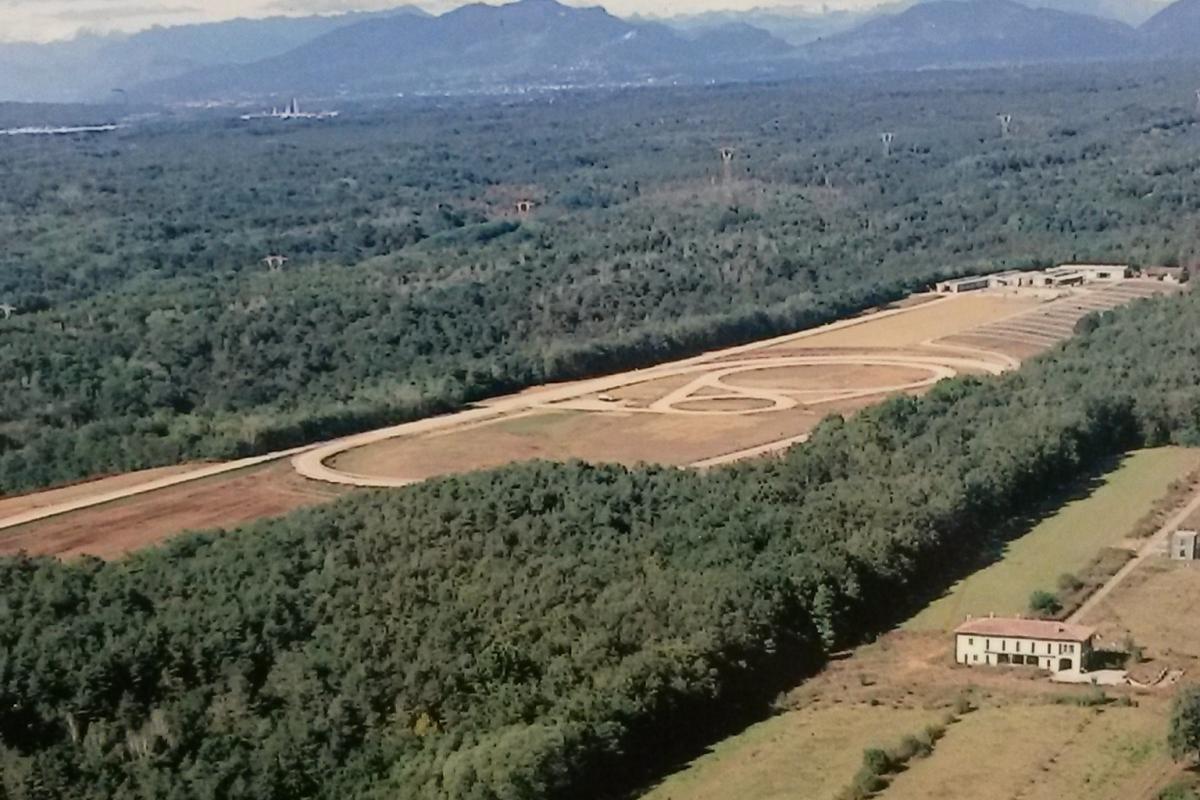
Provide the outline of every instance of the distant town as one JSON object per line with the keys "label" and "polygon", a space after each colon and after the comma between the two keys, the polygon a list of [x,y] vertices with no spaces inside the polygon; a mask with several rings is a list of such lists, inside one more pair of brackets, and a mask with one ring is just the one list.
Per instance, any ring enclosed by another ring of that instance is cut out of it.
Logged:
{"label": "distant town", "polygon": [[298,99],[294,98],[282,109],[274,107],[268,112],[261,112],[242,115],[241,119],[245,121],[264,119],[277,119],[281,120],[302,119],[329,119],[338,117],[341,112],[325,110],[314,112],[301,111]]}

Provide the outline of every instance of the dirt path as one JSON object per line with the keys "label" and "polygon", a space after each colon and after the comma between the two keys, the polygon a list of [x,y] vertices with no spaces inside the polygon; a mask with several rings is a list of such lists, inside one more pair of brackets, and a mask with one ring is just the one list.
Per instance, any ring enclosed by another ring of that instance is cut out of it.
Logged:
{"label": "dirt path", "polygon": [[1200,493],[1197,493],[1183,508],[1169,518],[1139,549],[1134,558],[1129,561],[1102,586],[1094,593],[1068,618],[1068,622],[1078,624],[1089,614],[1101,605],[1117,586],[1121,583],[1148,558],[1160,554],[1164,551],[1170,536],[1187,518],[1200,509]]}

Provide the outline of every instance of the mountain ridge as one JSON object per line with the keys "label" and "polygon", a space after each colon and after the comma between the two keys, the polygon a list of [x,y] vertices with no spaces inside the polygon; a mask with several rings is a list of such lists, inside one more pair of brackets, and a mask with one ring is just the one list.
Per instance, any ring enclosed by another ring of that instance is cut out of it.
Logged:
{"label": "mountain ridge", "polygon": [[522,0],[497,7],[476,2],[430,18],[395,17],[350,25],[324,35],[288,53],[244,67],[225,67],[202,71],[148,88],[152,95],[209,94],[234,85],[241,94],[286,94],[297,80],[311,93],[332,94],[353,90],[379,92],[476,89],[501,86],[543,84],[577,85],[701,78],[718,67],[767,61],[793,53],[791,45],[752,26],[723,27],[691,39],[661,23],[635,23],[615,17],[599,6],[569,7],[554,0]]}

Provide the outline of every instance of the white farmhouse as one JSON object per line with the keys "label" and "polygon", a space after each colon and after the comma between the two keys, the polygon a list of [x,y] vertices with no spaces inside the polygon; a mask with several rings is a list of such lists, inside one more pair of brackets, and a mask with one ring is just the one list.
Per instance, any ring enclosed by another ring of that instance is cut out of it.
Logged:
{"label": "white farmhouse", "polygon": [[980,618],[969,619],[955,630],[957,663],[969,666],[1019,665],[1047,670],[1056,674],[1064,673],[1079,674],[1087,671],[1093,650],[1095,630],[1089,627],[1053,621],[1017,618]]}

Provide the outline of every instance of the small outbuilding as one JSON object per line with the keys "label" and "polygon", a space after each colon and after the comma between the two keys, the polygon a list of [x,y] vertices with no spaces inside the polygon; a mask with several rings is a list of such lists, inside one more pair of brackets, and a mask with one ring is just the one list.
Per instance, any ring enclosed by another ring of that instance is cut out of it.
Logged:
{"label": "small outbuilding", "polygon": [[991,617],[967,620],[955,630],[956,643],[955,654],[956,662],[966,666],[986,666],[1015,665],[1047,670],[1055,674],[1082,674],[1088,670],[1094,647],[1095,630],[1089,627],[1054,621],[1019,618],[1002,618]]}
{"label": "small outbuilding", "polygon": [[1064,264],[1062,269],[1082,274],[1088,282],[1108,282],[1124,280],[1131,277],[1133,273],[1131,266],[1124,264]]}
{"label": "small outbuilding", "polygon": [[963,278],[941,282],[936,285],[937,292],[943,294],[958,294],[987,289],[992,282],[989,276],[973,277]]}
{"label": "small outbuilding", "polygon": [[1171,559],[1189,561],[1200,560],[1200,551],[1198,551],[1198,542],[1200,542],[1200,532],[1195,530],[1179,529],[1172,533],[1169,545],[1169,555]]}

